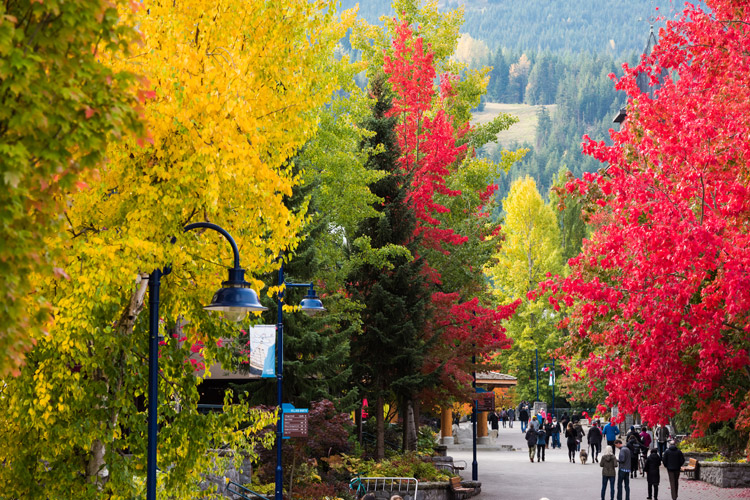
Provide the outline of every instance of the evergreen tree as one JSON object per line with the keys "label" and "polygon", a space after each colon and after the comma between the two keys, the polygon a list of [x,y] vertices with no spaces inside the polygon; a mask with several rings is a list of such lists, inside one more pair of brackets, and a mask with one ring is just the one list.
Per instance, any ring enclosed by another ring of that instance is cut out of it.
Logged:
{"label": "evergreen tree", "polygon": [[[383,407],[385,401],[394,398],[402,404],[410,400],[422,384],[420,369],[426,349],[420,333],[426,318],[427,305],[426,300],[427,289],[423,272],[423,260],[413,255],[419,240],[413,237],[417,223],[414,211],[407,204],[407,181],[398,163],[399,153],[394,129],[397,119],[386,115],[392,103],[383,77],[378,77],[371,82],[371,94],[376,98],[372,116],[364,125],[375,134],[366,141],[368,146],[382,145],[382,152],[373,155],[368,163],[369,168],[385,171],[388,175],[371,186],[371,191],[383,200],[375,206],[381,216],[366,219],[360,226],[354,246],[356,250],[353,259],[359,263],[350,275],[348,288],[353,298],[362,304],[362,333],[351,340],[351,360],[353,383],[361,387],[364,395],[376,402],[377,439],[376,458],[384,458],[384,430]],[[376,254],[368,250],[382,250]]]}

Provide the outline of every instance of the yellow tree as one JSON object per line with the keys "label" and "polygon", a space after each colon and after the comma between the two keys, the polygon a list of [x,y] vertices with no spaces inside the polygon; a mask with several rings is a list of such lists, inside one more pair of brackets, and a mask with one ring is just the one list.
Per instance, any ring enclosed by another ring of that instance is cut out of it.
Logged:
{"label": "yellow tree", "polygon": [[[208,450],[226,443],[236,450],[236,460],[253,449],[256,432],[273,418],[250,410],[228,393],[224,413],[202,416],[196,410],[198,379],[188,360],[191,354],[202,357],[207,367],[215,358],[229,363],[229,355],[216,345],[219,337],[231,336],[235,327],[208,316],[202,308],[219,284],[230,261],[229,245],[215,234],[181,233],[184,224],[206,220],[223,226],[236,238],[248,278],[258,290],[264,285],[252,277],[271,270],[280,251],[293,251],[306,218],[304,209],[293,214],[283,202],[299,179],[289,161],[316,130],[319,109],[335,92],[333,49],[353,20],[351,12],[336,18],[334,1],[283,0],[278,2],[189,0],[182,2],[145,1],[136,12],[121,11],[121,21],[139,27],[143,40],[127,59],[106,51],[100,57],[115,70],[131,70],[144,76],[150,84],[141,113],[151,135],[147,141],[124,138],[107,150],[108,161],[86,178],[81,190],[69,193],[64,212],[68,233],[39,242],[62,254],[56,279],[39,274],[31,279],[54,307],[54,321],[46,326],[47,334],[31,332],[35,344],[19,377],[1,381],[0,414],[0,489],[11,498],[132,498],[142,496],[146,441],[144,392],[146,387],[147,323],[141,314],[145,297],[145,274],[171,265],[173,272],[162,281],[162,319],[165,338],[161,347],[159,463],[159,489],[170,497],[191,498],[205,495],[196,487],[202,473],[223,467],[222,459]],[[94,116],[108,110],[92,109]]]}
{"label": "yellow tree", "polygon": [[519,379],[518,392],[521,399],[535,398],[535,348],[539,351],[540,363],[548,361],[548,354],[560,345],[556,328],[556,313],[546,300],[531,293],[549,274],[561,274],[564,268],[561,256],[559,230],[555,214],[551,206],[543,200],[533,179],[527,177],[514,181],[507,197],[503,200],[504,222],[502,228],[502,239],[496,254],[496,263],[487,269],[496,296],[506,304],[520,298],[523,302],[508,325],[508,331],[514,342],[511,349],[501,353],[501,364]]}
{"label": "yellow tree", "polygon": [[[111,136],[140,130],[134,106],[137,81],[128,71],[115,71],[101,61],[101,49],[127,56],[127,43],[138,35],[131,25],[117,22],[117,6],[128,4],[124,1],[78,0],[63,3],[28,0],[0,2],[0,242],[0,273],[3,277],[3,299],[0,305],[0,377],[17,372],[33,337],[38,335],[50,313],[43,296],[37,293],[30,277],[32,272],[52,275],[55,271],[55,255],[40,244],[45,238],[61,231],[64,219],[59,216],[64,200],[61,194],[76,184],[80,173],[98,165]],[[91,48],[102,41],[99,51]]]}

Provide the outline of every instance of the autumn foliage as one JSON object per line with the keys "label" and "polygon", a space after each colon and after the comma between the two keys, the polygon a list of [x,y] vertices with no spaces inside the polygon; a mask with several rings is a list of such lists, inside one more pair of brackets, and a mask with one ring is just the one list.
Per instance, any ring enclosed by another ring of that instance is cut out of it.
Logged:
{"label": "autumn foliage", "polygon": [[[430,339],[431,347],[422,367],[424,373],[440,372],[440,380],[423,393],[423,399],[433,402],[449,396],[461,395],[469,385],[471,372],[483,368],[472,364],[472,355],[477,354],[477,364],[489,360],[489,353],[509,347],[510,342],[501,323],[511,317],[519,303],[494,308],[486,306],[476,297],[462,297],[460,292],[446,293],[440,290],[441,280],[440,270],[431,259],[432,251],[448,256],[470,240],[440,218],[451,210],[447,207],[449,198],[462,196],[462,190],[450,187],[450,179],[462,166],[469,150],[462,138],[470,129],[468,122],[454,127],[454,118],[445,110],[456,97],[455,87],[460,79],[457,74],[447,73],[440,76],[438,89],[434,84],[436,77],[434,56],[417,29],[413,29],[406,20],[394,21],[396,25],[392,46],[392,55],[386,54],[383,68],[393,89],[394,97],[389,115],[398,118],[395,129],[400,151],[399,162],[404,183],[407,189],[406,203],[417,219],[413,237],[419,242],[419,256],[425,259],[424,273],[430,287],[428,309],[432,317],[423,328],[423,337]],[[484,185],[478,194],[479,204],[465,216],[481,226],[486,216],[484,204],[494,189],[494,184]],[[432,338],[439,331],[439,339]]]}
{"label": "autumn foliage", "polygon": [[[637,67],[628,67],[616,86],[629,94],[628,116],[610,146],[589,140],[584,143],[584,152],[609,165],[605,170],[568,185],[569,190],[595,199],[591,221],[598,228],[579,256],[570,261],[572,273],[566,280],[550,285],[557,294],[554,298],[571,306],[569,353],[581,358],[576,375],[589,378],[592,389],[597,380],[606,381],[607,405],[618,405],[621,415],[638,411],[646,422],[664,422],[681,410],[692,410],[698,433],[714,422],[724,421],[739,415],[746,423],[750,402],[746,396],[750,381],[748,350],[750,298],[750,167],[750,55],[750,4],[729,0],[708,0],[710,13],[689,5],[681,16],[659,32],[659,44]],[[638,89],[637,76],[644,73],[652,86],[660,86],[652,98]]]}
{"label": "autumn foliage", "polygon": [[[399,161],[406,179],[410,186],[407,199],[417,218],[415,237],[422,237],[422,245],[440,248],[443,243],[458,244],[465,242],[466,238],[459,235],[451,228],[440,227],[440,222],[434,214],[448,212],[447,208],[437,199],[438,194],[453,197],[461,195],[461,191],[450,189],[447,185],[446,178],[450,173],[449,169],[466,151],[466,145],[457,145],[457,135],[449,116],[442,108],[433,112],[435,70],[433,60],[433,55],[424,44],[423,38],[415,35],[405,20],[397,25],[396,36],[393,41],[393,56],[385,56],[384,70],[388,76],[395,94],[389,115],[399,117],[396,129],[400,151]],[[451,75],[442,75],[443,91],[449,91]]]}

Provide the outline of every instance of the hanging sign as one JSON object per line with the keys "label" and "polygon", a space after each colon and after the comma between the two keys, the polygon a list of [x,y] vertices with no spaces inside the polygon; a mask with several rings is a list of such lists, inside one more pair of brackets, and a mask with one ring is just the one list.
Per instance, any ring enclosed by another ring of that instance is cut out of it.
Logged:
{"label": "hanging sign", "polygon": [[250,346],[250,375],[256,377],[268,378],[269,377],[275,377],[275,360],[276,325],[257,325],[249,328]]}

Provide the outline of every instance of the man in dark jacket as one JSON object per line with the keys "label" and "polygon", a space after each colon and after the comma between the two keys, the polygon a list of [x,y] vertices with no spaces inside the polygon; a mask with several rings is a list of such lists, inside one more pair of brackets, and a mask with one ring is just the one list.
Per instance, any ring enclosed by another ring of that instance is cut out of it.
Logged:
{"label": "man in dark jacket", "polygon": [[667,447],[667,443],[670,436],[670,432],[668,428],[664,425],[658,425],[655,431],[659,454],[663,457],[663,455]]}
{"label": "man in dark jacket", "polygon": [[[660,481],[660,472],[661,460],[656,449],[652,449],[645,463],[645,470],[648,487],[648,495],[647,500],[653,499],[654,500],[658,500],[658,489]],[[652,488],[653,490],[653,498],[652,495]]]}
{"label": "man in dark jacket", "polygon": [[591,448],[592,459],[594,463],[598,462],[598,457],[601,450],[602,437],[602,433],[598,421],[594,421],[593,426],[589,430],[587,439],[588,443]]}
{"label": "man in dark jacket", "polygon": [[618,459],[619,465],[617,483],[617,499],[622,500],[623,486],[626,493],[626,500],[630,500],[630,490],[629,483],[631,468],[631,453],[629,449],[625,447],[620,439],[616,439],[615,442],[615,446],[619,451]]}
{"label": "man in dark jacket", "polygon": [[670,484],[671,494],[672,500],[677,500],[678,496],[678,485],[681,468],[685,462],[684,454],[677,447],[673,439],[668,442],[668,449],[663,453],[662,462],[667,470]]}
{"label": "man in dark jacket", "polygon": [[526,440],[529,448],[529,457],[531,462],[534,462],[534,456],[537,446],[537,436],[538,438],[537,432],[535,428],[530,425],[525,435]]}
{"label": "man in dark jacket", "polygon": [[524,433],[526,432],[526,429],[529,418],[529,413],[528,409],[525,405],[523,406],[522,406],[519,412],[519,419],[521,423],[521,432]]}
{"label": "man in dark jacket", "polygon": [[491,411],[493,412],[489,412],[489,416],[488,418],[490,423],[491,429],[491,435],[494,439],[498,437],[499,429],[499,419],[496,411]]}

